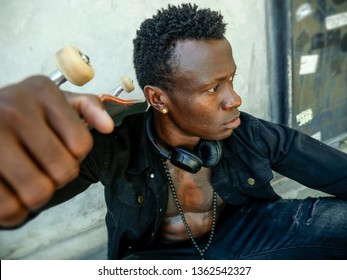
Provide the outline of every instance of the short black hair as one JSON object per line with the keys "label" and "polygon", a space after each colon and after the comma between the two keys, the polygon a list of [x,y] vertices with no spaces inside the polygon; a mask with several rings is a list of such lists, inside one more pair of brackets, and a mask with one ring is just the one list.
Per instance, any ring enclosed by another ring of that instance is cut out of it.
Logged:
{"label": "short black hair", "polygon": [[168,91],[172,90],[172,77],[174,73],[174,62],[173,53],[177,42],[189,39],[197,40],[216,39],[224,39],[224,35],[227,24],[223,22],[223,17],[219,12],[208,9],[198,9],[198,5],[186,4],[175,6],[169,5],[167,9],[158,10],[158,13],[151,18],[146,20],[142,23],[135,39],[133,40],[134,46],[133,60],[137,78],[139,84],[142,89],[147,85],[157,86]]}

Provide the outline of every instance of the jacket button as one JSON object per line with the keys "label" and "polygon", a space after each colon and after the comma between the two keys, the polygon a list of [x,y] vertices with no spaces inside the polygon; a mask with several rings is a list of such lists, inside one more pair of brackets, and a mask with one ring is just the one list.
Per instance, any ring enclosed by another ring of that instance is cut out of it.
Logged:
{"label": "jacket button", "polygon": [[255,180],[252,178],[248,178],[248,180],[247,181],[249,185],[253,186],[255,184]]}
{"label": "jacket button", "polygon": [[155,177],[153,173],[151,173],[150,176],[151,180],[152,179]]}
{"label": "jacket button", "polygon": [[139,195],[137,199],[138,203],[142,204],[144,201],[144,196],[143,195]]}

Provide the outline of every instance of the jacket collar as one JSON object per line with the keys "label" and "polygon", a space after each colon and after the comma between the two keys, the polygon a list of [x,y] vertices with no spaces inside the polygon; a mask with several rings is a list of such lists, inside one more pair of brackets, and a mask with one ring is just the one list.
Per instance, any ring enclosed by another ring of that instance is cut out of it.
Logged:
{"label": "jacket collar", "polygon": [[139,127],[137,128],[139,132],[136,141],[138,144],[137,149],[134,153],[134,159],[128,169],[126,173],[133,174],[140,174],[146,170],[152,168],[158,164],[159,157],[153,149],[151,145],[148,137],[146,131],[146,120],[149,113],[154,109],[150,107],[143,115],[140,119],[141,121]]}

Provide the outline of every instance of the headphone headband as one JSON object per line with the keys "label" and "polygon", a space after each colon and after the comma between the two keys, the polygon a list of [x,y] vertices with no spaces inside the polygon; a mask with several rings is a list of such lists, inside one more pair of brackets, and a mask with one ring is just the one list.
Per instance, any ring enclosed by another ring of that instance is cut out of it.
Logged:
{"label": "headphone headband", "polygon": [[155,140],[152,133],[151,126],[153,115],[152,107],[151,109],[150,107],[146,113],[146,132],[151,144],[151,145],[156,153],[161,157],[166,160],[167,159],[171,159],[171,154],[167,151],[165,149],[161,149],[155,144]]}

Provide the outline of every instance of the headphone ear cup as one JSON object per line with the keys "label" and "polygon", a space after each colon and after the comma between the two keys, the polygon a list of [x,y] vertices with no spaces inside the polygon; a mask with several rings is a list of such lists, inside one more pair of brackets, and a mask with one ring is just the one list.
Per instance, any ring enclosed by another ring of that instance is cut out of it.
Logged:
{"label": "headphone ear cup", "polygon": [[171,154],[171,156],[170,160],[172,164],[188,172],[192,173],[196,173],[200,170],[203,163],[201,159],[196,155],[192,153],[185,149],[177,147],[178,148],[175,148]]}
{"label": "headphone ear cup", "polygon": [[197,150],[197,155],[201,158],[204,167],[213,167],[217,165],[220,160],[222,156],[222,150],[221,143],[218,141],[210,141],[202,139],[199,143]]}

